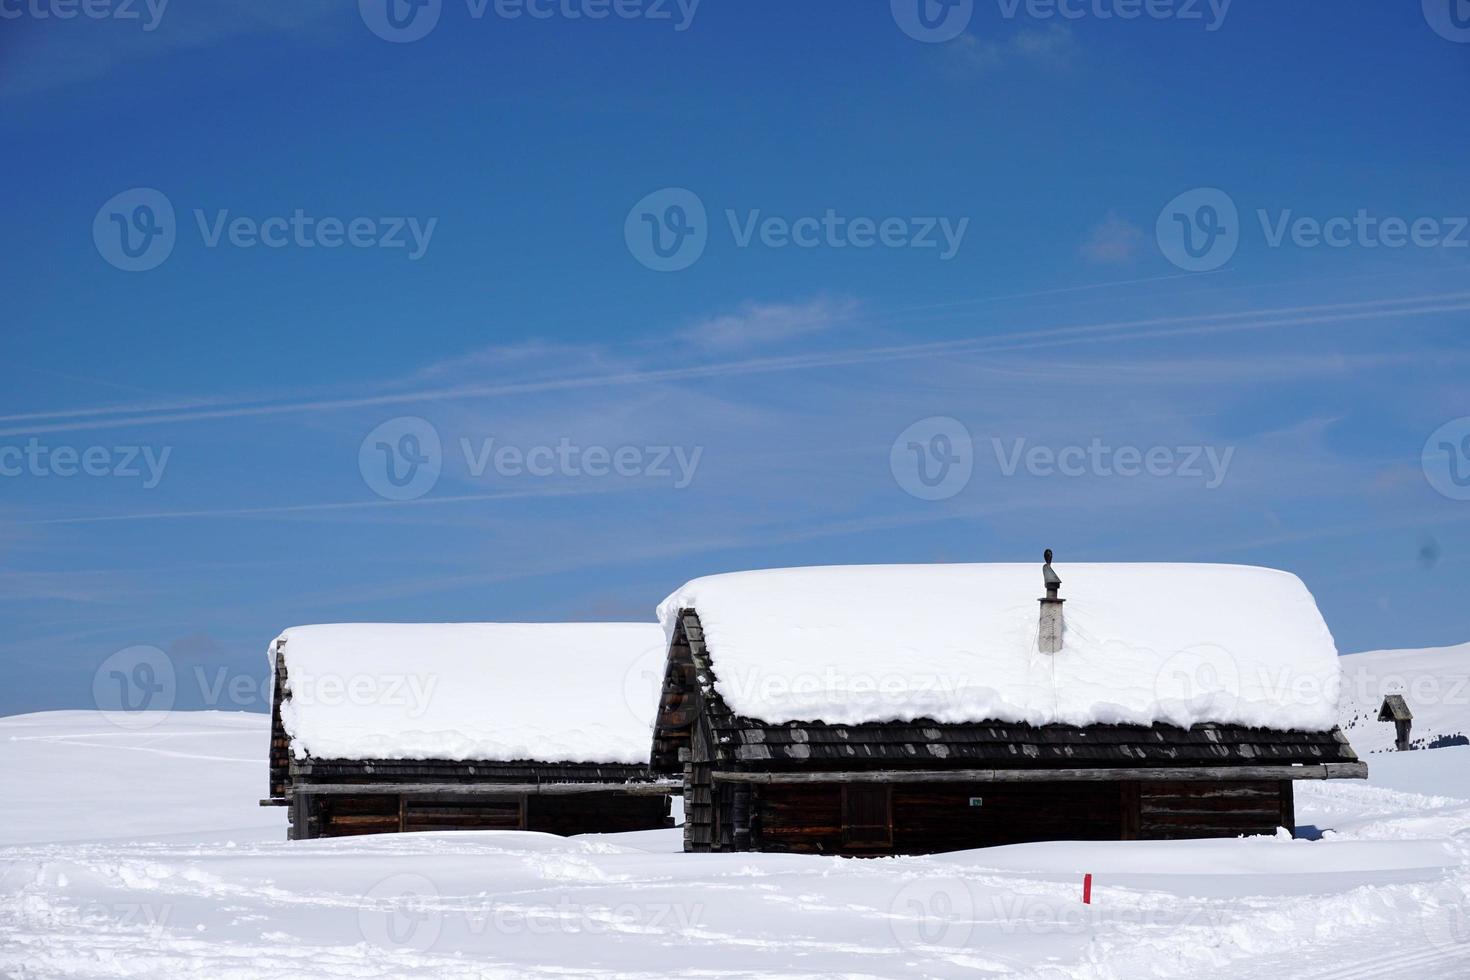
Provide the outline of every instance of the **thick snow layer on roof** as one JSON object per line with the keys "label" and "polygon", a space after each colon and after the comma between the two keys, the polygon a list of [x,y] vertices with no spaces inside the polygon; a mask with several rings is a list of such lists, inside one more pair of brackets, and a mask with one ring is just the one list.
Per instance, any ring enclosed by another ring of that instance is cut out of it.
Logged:
{"label": "thick snow layer on roof", "polygon": [[1042,724],[1168,723],[1183,726],[1206,722],[1316,731],[1334,727],[1340,677],[1334,641],[1309,591],[1293,574],[1257,567],[1185,564],[1058,564],[1065,617],[1064,646],[1056,655],[1038,652],[1039,597],[1044,594],[1040,564],[968,564],[813,567],[745,572],[694,579],[658,607],[666,632],[671,634],[680,608],[698,611],[719,692],[734,713],[772,723],[812,721],[847,724],[927,719],[955,723],[990,720]]}
{"label": "thick snow layer on roof", "polygon": [[664,635],[656,624],[601,623],[597,624],[353,624],[288,628],[272,645],[271,653],[285,657],[290,697],[282,703],[282,721],[298,756],[351,759],[428,759],[613,763],[646,763],[658,694],[634,675],[662,657]]}

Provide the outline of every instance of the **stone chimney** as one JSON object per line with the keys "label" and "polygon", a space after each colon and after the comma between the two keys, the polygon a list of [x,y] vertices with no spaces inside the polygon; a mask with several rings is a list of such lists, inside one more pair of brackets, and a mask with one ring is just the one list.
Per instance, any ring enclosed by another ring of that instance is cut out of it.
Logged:
{"label": "stone chimney", "polygon": [[1062,581],[1051,566],[1053,554],[1050,548],[1044,551],[1043,579],[1046,590],[1046,597],[1040,599],[1040,614],[1038,638],[1038,650],[1043,653],[1056,653],[1062,651],[1064,635],[1063,600],[1057,596]]}

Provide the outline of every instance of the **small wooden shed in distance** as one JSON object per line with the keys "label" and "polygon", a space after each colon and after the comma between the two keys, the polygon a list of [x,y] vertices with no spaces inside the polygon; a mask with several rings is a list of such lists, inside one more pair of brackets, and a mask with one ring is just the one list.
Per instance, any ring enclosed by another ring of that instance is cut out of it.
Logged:
{"label": "small wooden shed in distance", "polygon": [[1397,751],[1408,751],[1412,749],[1411,736],[1413,715],[1403,696],[1399,694],[1388,694],[1380,707],[1379,722],[1394,722],[1396,731],[1395,747]]}
{"label": "small wooden shed in distance", "polygon": [[1268,569],[1218,565],[1078,564],[1045,576],[1037,565],[952,565],[784,568],[692,580],[664,601],[659,610],[670,643],[652,760],[655,774],[683,775],[686,851],[776,851],[857,855],[931,852],[1041,840],[1153,839],[1271,834],[1294,825],[1293,786],[1298,779],[1365,778],[1366,770],[1335,725],[1339,672],[1335,645],[1311,595],[1294,575]]}
{"label": "small wooden shed in distance", "polygon": [[630,670],[663,652],[663,631],[655,624],[357,624],[296,627],[283,632],[269,647],[274,673],[269,804],[290,806],[290,839],[418,830],[515,829],[563,834],[629,831],[672,826],[669,785],[652,781],[647,760],[656,697],[625,695]]}

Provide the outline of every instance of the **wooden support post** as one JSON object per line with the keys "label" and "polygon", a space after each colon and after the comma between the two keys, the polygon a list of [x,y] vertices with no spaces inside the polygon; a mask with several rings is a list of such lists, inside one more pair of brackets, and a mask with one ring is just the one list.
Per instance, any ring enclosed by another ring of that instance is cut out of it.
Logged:
{"label": "wooden support post", "polygon": [[1280,800],[1282,824],[1295,838],[1296,832],[1294,806],[1294,789],[1292,781],[1282,780],[1280,784]]}
{"label": "wooden support post", "polygon": [[1120,796],[1122,832],[1122,840],[1135,840],[1140,838],[1141,824],[1141,802],[1140,785],[1137,781],[1128,780],[1120,782]]}
{"label": "wooden support post", "polygon": [[308,794],[298,791],[293,793],[291,800],[289,840],[306,840],[311,839],[316,835],[311,825],[311,798]]}
{"label": "wooden support post", "polygon": [[751,814],[751,784],[741,783],[733,786],[732,813],[732,848],[736,851],[749,851],[751,842],[750,824]]}

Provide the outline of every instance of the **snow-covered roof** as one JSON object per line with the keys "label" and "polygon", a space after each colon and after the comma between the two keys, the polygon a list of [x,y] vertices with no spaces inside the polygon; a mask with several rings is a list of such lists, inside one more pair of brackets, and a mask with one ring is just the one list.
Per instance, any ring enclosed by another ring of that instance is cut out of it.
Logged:
{"label": "snow-covered roof", "polygon": [[1058,654],[1040,653],[1037,642],[1042,577],[1040,564],[963,564],[811,567],[744,572],[697,578],[670,595],[658,608],[666,633],[672,636],[680,609],[697,610],[718,693],[735,714],[773,724],[796,721],[850,724],[927,719],[947,723],[994,721],[1040,724],[1192,724],[1208,722],[1311,731],[1329,731],[1336,723],[1339,669],[1334,641],[1310,593],[1294,574],[1259,567],[1195,564],[1058,564],[1065,617],[1064,647]]}
{"label": "snow-covered roof", "polygon": [[597,623],[593,624],[350,624],[289,628],[271,644],[271,656],[284,656],[290,697],[282,702],[281,719],[297,756],[350,759],[425,759],[610,763],[647,763],[657,693],[632,675],[662,657],[664,638],[657,624]]}

